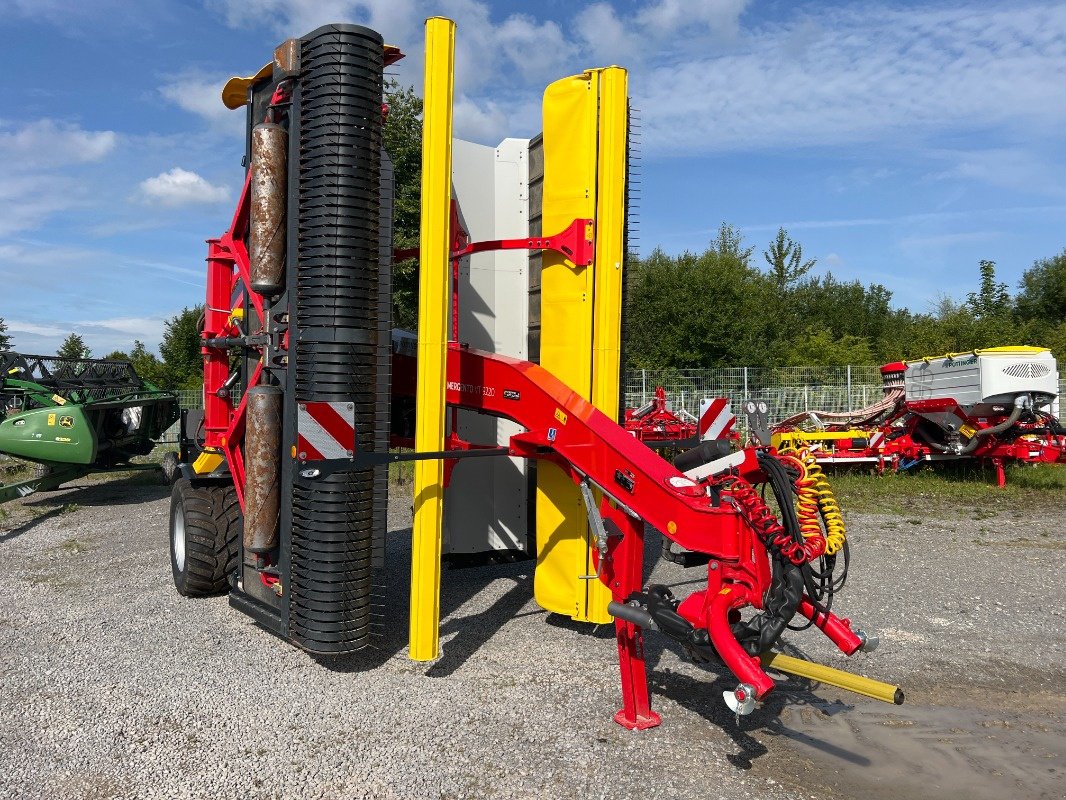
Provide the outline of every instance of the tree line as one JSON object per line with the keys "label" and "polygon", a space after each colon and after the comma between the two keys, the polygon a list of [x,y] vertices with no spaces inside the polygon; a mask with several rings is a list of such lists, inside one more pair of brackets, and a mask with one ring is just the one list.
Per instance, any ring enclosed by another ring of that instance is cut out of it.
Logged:
{"label": "tree line", "polygon": [[724,223],[705,252],[671,256],[656,248],[647,258],[631,257],[627,264],[626,338],[628,367],[692,369],[732,366],[784,366],[875,365],[895,360],[996,346],[1028,344],[1050,348],[1056,354],[1066,353],[1066,250],[1056,256],[1038,261],[1025,271],[1015,294],[995,278],[996,263],[985,260],[977,264],[976,287],[963,301],[941,296],[928,312],[892,307],[892,292],[881,284],[809,275],[816,261],[804,258],[802,247],[781,228],[758,261],[736,228]]}

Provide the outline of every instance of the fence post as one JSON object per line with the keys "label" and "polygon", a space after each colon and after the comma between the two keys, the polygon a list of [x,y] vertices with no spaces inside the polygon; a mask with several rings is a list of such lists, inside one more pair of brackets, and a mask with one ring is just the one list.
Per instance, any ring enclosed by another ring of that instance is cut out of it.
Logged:
{"label": "fence post", "polygon": [[804,411],[809,411],[809,387],[806,385],[804,385],[803,393],[804,399]]}
{"label": "fence post", "polygon": [[848,410],[853,409],[852,398],[852,370],[851,365],[847,365],[846,369],[847,371],[847,396]]}
{"label": "fence post", "polygon": [[748,372],[748,368],[744,366],[743,371],[743,383],[744,395],[742,399],[743,400],[749,399]]}
{"label": "fence post", "polygon": [[642,394],[640,406],[643,406],[647,401],[646,371],[646,369],[641,369],[642,381]]}

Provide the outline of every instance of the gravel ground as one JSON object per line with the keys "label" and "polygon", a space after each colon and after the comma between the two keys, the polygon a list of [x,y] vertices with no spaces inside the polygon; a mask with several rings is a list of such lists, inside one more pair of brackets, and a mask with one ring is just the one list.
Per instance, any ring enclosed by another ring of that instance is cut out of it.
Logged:
{"label": "gravel ground", "polygon": [[[409,501],[399,494],[390,515],[390,615],[382,647],[355,657],[319,662],[257,628],[220,598],[185,600],[172,589],[166,540],[169,488],[143,479],[81,485],[10,504],[0,529],[0,797],[333,798],[628,798],[1061,797],[1066,760],[1066,584],[1066,541],[1056,509],[1023,510],[1008,516],[964,509],[926,520],[855,514],[848,517],[855,556],[850,582],[836,609],[884,637],[880,650],[850,659],[849,669],[902,684],[908,705],[896,708],[800,681],[782,682],[779,692],[738,725],[724,707],[720,693],[736,683],[726,675],[691,665],[654,633],[646,638],[655,705],[664,725],[646,732],[627,732],[610,721],[620,699],[612,631],[589,629],[544,613],[533,603],[529,564],[445,571],[442,599],[443,658],[428,666],[405,659]],[[842,667],[847,661],[809,630],[788,640],[807,656]],[[652,576],[682,594],[700,586],[700,572],[660,563]]]}

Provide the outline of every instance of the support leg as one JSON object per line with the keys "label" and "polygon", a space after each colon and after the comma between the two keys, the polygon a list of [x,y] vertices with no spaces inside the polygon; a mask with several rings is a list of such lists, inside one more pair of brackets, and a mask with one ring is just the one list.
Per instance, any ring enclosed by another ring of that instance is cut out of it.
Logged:
{"label": "support leg", "polygon": [[[631,730],[642,730],[661,724],[661,717],[651,709],[644,656],[642,631],[640,627],[617,618],[615,622],[621,676],[623,707],[613,717],[617,723]],[[610,509],[606,502],[601,506],[605,518],[610,519],[623,533],[621,540],[612,537],[613,548],[609,553],[610,560],[604,567],[603,573],[616,602],[624,602],[631,593],[641,590],[644,547],[643,534],[644,523],[614,509]]]}
{"label": "support leg", "polygon": [[1006,485],[1005,469],[1003,459],[999,458],[993,458],[992,460],[996,470],[997,484],[997,488],[1004,488]]}

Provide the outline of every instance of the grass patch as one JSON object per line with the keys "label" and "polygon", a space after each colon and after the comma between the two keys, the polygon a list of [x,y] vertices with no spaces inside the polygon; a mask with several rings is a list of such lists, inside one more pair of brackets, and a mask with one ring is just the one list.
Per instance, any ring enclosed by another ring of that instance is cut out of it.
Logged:
{"label": "grass patch", "polygon": [[58,549],[71,554],[78,554],[88,552],[91,548],[88,541],[75,537],[71,537],[60,544]]}
{"label": "grass patch", "polygon": [[68,503],[62,507],[61,512],[63,514],[69,514],[74,513],[81,507],[76,503]]}
{"label": "grass patch", "polygon": [[887,473],[881,476],[840,471],[827,477],[846,515],[849,510],[900,515],[910,519],[916,516],[950,517],[964,513],[976,520],[987,519],[1012,508],[1056,507],[1061,505],[1066,487],[1066,467],[1058,465],[1013,465],[1007,468],[1007,486],[1001,489],[996,486],[994,469],[946,464],[917,472]]}
{"label": "grass patch", "polygon": [[414,466],[416,462],[412,461],[404,461],[402,462],[393,462],[388,464],[389,476],[389,484],[406,485],[413,483]]}

